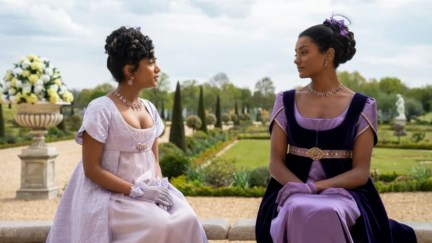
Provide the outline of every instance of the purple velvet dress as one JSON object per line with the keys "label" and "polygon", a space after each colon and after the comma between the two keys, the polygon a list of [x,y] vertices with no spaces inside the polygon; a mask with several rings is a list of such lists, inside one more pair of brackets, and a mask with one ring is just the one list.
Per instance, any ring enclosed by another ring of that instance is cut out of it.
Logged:
{"label": "purple velvet dress", "polygon": [[[352,227],[360,216],[360,212],[356,202],[349,192],[342,188],[329,188],[318,194],[293,194],[280,210],[278,216],[274,218],[271,224],[270,231],[271,236],[274,242],[293,242],[297,243],[308,242],[334,243],[335,242],[353,242],[350,233],[350,227]],[[341,124],[345,117],[348,109],[338,116],[334,118],[326,119],[310,118],[302,116],[295,105],[295,118],[302,127],[307,129],[321,131],[331,129]],[[370,127],[376,133],[377,129],[376,112],[376,105],[375,100],[368,98],[365,106],[356,126],[356,138]],[[283,103],[283,96],[281,92],[276,98],[271,121],[275,121],[286,133],[285,129],[287,124]],[[319,160],[315,160],[312,164],[307,181],[312,182],[326,179],[326,176]],[[319,230],[320,234],[313,233]]]}

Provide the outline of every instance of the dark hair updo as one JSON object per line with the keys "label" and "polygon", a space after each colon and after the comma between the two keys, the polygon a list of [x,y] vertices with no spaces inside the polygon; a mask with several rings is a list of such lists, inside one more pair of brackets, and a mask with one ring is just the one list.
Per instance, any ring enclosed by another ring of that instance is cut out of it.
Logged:
{"label": "dark hair updo", "polygon": [[140,32],[140,28],[132,28],[120,27],[119,29],[115,30],[106,38],[105,51],[108,55],[107,62],[107,67],[117,82],[121,82],[125,78],[124,76],[123,69],[125,65],[134,65],[134,70],[138,69],[140,60],[144,58],[154,58],[154,47],[151,39]]}
{"label": "dark hair updo", "polygon": [[306,36],[310,37],[313,42],[317,44],[321,53],[323,53],[329,49],[329,48],[333,48],[335,50],[334,63],[334,67],[337,68],[339,64],[344,63],[352,59],[352,58],[356,52],[356,47],[355,49],[356,42],[354,38],[354,33],[348,30],[348,27],[345,25],[344,20],[337,20],[332,17],[327,19],[321,24],[313,26],[307,29],[300,33],[299,37]]}

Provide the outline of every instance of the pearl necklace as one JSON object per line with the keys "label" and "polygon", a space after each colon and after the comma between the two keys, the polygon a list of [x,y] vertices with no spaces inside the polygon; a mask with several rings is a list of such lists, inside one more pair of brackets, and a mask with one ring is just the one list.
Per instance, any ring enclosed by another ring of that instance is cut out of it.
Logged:
{"label": "pearl necklace", "polygon": [[139,101],[135,103],[132,103],[130,102],[116,91],[113,91],[112,93],[117,99],[121,101],[122,104],[130,108],[134,111],[139,111],[141,110],[143,106],[141,102]]}
{"label": "pearl necklace", "polygon": [[340,91],[343,87],[343,84],[341,83],[335,88],[334,89],[327,92],[323,92],[317,91],[312,88],[311,83],[307,85],[308,90],[310,93],[320,97],[327,97],[335,94]]}

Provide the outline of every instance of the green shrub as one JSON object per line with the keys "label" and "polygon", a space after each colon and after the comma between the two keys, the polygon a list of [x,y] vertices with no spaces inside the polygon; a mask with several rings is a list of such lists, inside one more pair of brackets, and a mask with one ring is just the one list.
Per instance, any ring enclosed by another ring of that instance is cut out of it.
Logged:
{"label": "green shrub", "polygon": [[48,130],[47,138],[48,137],[52,137],[59,138],[65,136],[65,133],[63,131],[56,127],[50,127]]}
{"label": "green shrub", "polygon": [[227,196],[246,197],[262,197],[265,191],[265,187],[254,187],[244,188],[236,186],[226,187],[213,187],[206,185],[201,184],[196,181],[187,181],[185,175],[170,179],[171,184],[179,190],[186,196],[204,196],[223,197]]}
{"label": "green shrub", "polygon": [[187,157],[183,155],[179,154],[170,154],[162,157],[161,158],[159,163],[162,171],[163,175],[169,178],[176,177],[182,175],[184,175],[187,171],[191,163],[190,159]]}
{"label": "green shrub", "polygon": [[199,116],[195,115],[191,115],[186,118],[186,125],[194,131],[200,128],[202,123],[202,121]]}
{"label": "green shrub", "polygon": [[176,154],[184,155],[184,154],[183,150],[182,150],[173,143],[169,142],[167,143],[160,143],[158,146],[159,157],[161,158],[167,155],[178,155]]}
{"label": "green shrub", "polygon": [[251,171],[249,181],[249,185],[252,187],[256,186],[257,187],[266,187],[270,179],[270,175],[267,167],[259,167],[255,168]]}
{"label": "green shrub", "polygon": [[417,166],[413,168],[410,174],[414,179],[419,180],[424,180],[429,178],[432,177],[432,169],[430,168],[425,167],[421,166]]}
{"label": "green shrub", "polygon": [[202,184],[204,183],[206,179],[206,175],[204,171],[201,166],[197,166],[193,167],[189,167],[189,168],[186,173],[186,179],[189,181],[196,181],[201,183]]}
{"label": "green shrub", "polygon": [[380,174],[375,170],[371,172],[371,176],[374,182],[375,181],[391,182],[393,181],[397,178],[401,176],[401,175],[394,172],[390,174]]}
{"label": "green shrub", "polygon": [[202,131],[196,131],[198,132],[194,133],[193,137],[199,140],[204,140],[208,137],[207,133],[206,133]]}
{"label": "green shrub", "polygon": [[216,121],[216,116],[213,114],[210,113],[206,115],[206,124],[209,125],[215,125]]}
{"label": "green shrub", "polygon": [[417,185],[417,188],[415,188],[419,191],[432,191],[432,177],[429,178],[424,180],[418,181],[416,185]]}
{"label": "green shrub", "polygon": [[232,185],[235,186],[243,188],[249,188],[250,172],[250,171],[243,169],[239,170],[237,170],[234,174],[233,181]]}
{"label": "green shrub", "polygon": [[224,124],[227,125],[228,123],[231,119],[230,115],[226,113],[223,113],[221,118]]}
{"label": "green shrub", "polygon": [[410,140],[415,143],[418,143],[424,139],[426,134],[423,132],[415,132],[417,133],[413,133],[411,136]]}
{"label": "green shrub", "polygon": [[205,179],[207,184],[215,187],[228,186],[232,183],[234,178],[234,174],[236,170],[235,166],[235,162],[232,160],[225,159],[221,158],[216,158],[216,159],[212,161],[209,165],[203,168],[206,177]]}
{"label": "green shrub", "polygon": [[380,193],[389,192],[402,192],[423,191],[432,191],[432,176],[431,178],[420,180],[412,180],[395,181],[388,183],[383,182],[379,181],[380,182],[374,182],[375,186]]}
{"label": "green shrub", "polygon": [[199,153],[202,149],[201,143],[196,139],[193,137],[188,137],[190,136],[186,137],[186,154],[192,156],[193,156]]}
{"label": "green shrub", "polygon": [[0,137],[0,144],[14,144],[18,142],[18,141],[17,137],[12,136],[8,135],[7,135],[3,137]]}
{"label": "green shrub", "polygon": [[82,121],[82,117],[80,115],[74,114],[66,119],[67,124],[70,130],[73,131],[78,131],[81,126]]}
{"label": "green shrub", "polygon": [[216,136],[222,134],[223,136],[223,130],[220,128],[216,127],[213,129],[208,131],[208,135],[211,136]]}

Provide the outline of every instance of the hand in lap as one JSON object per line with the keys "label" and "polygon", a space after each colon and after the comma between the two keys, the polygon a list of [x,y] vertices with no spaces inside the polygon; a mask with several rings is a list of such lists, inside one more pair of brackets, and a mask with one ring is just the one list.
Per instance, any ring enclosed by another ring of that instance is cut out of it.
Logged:
{"label": "hand in lap", "polygon": [[282,207],[285,202],[288,198],[294,194],[298,193],[305,194],[315,194],[317,193],[317,189],[314,183],[305,183],[289,182],[282,188],[281,188],[277,196],[276,201],[279,207]]}
{"label": "hand in lap", "polygon": [[169,192],[167,188],[161,185],[157,185],[150,183],[149,184],[151,185],[149,185],[143,181],[139,181],[138,183],[133,186],[129,195],[133,198],[140,200],[149,201],[155,202],[158,206],[166,210],[168,210],[172,207],[173,203],[173,199]]}

